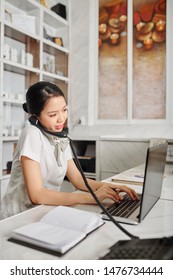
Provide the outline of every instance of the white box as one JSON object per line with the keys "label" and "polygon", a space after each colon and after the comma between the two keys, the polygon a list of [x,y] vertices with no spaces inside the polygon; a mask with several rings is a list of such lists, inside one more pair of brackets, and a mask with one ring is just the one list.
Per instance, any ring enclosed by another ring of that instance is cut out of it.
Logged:
{"label": "white box", "polygon": [[12,23],[17,27],[24,30],[28,33],[31,33],[36,34],[36,17],[23,14],[12,14]]}

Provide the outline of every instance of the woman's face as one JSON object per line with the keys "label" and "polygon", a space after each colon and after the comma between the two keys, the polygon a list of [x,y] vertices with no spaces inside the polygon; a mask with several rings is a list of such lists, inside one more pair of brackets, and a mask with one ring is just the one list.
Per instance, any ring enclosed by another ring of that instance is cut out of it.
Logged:
{"label": "woman's face", "polygon": [[64,97],[60,96],[56,97],[53,97],[51,98],[47,101],[45,106],[38,119],[42,126],[51,131],[55,132],[59,132],[63,130],[65,123],[67,119],[67,105],[65,101]]}

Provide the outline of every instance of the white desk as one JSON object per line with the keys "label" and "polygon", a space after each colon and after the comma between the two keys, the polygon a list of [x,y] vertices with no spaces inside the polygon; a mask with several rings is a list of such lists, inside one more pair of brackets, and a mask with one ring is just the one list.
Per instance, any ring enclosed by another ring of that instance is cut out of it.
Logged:
{"label": "white desk", "polygon": [[[133,234],[142,237],[140,238],[156,237],[169,236],[173,235],[173,176],[172,172],[173,168],[172,166],[167,166],[166,171],[166,177],[164,180],[162,194],[161,198],[142,222],[141,224],[133,226],[129,225],[121,225]],[[37,221],[51,209],[54,207],[50,206],[42,206],[42,205],[4,220],[0,221],[0,259],[3,260],[30,260],[43,260],[58,259],[57,257],[23,246],[12,243],[6,240],[11,236],[11,230],[31,222]],[[97,259],[112,245],[121,239],[128,239],[128,237],[122,232],[111,222],[107,221],[104,225],[92,233],[80,243],[59,259],[77,260],[91,260]],[[89,210],[96,209],[99,211],[99,207],[86,205],[87,206],[77,206],[80,208]]]}

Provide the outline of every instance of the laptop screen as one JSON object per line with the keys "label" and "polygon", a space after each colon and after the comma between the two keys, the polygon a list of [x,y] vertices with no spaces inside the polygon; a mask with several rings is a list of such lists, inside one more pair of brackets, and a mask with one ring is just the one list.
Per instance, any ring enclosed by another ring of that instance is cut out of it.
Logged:
{"label": "laptop screen", "polygon": [[141,222],[160,197],[161,195],[162,188],[163,178],[165,167],[167,151],[167,147],[168,145],[169,144],[166,143],[162,144],[151,147],[148,148],[147,153],[145,171],[143,193],[140,210],[139,221]]}

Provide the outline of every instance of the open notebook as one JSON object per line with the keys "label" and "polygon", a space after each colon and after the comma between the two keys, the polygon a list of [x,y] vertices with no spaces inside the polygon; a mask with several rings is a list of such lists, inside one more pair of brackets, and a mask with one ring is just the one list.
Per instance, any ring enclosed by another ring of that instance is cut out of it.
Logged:
{"label": "open notebook", "polygon": [[10,241],[33,248],[39,250],[56,255],[61,255],[65,253],[77,244],[82,240],[90,233],[99,227],[104,224],[100,214],[94,213],[65,206],[58,206],[49,212],[39,221],[34,223],[30,223],[23,226],[14,230],[13,230],[11,238],[8,240]]}

